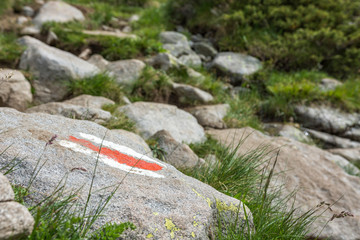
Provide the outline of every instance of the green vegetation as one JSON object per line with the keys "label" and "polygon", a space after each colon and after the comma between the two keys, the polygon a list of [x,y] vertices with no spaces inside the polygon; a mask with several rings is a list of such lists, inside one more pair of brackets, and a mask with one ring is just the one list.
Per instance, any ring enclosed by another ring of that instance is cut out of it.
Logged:
{"label": "green vegetation", "polygon": [[210,138],[204,143],[190,146],[199,156],[204,157],[208,153],[215,154],[219,162],[210,163],[206,166],[188,171],[187,174],[200,180],[212,186],[221,192],[240,200],[248,206],[252,214],[256,232],[250,234],[249,229],[239,228],[241,220],[249,227],[250,223],[246,220],[238,219],[235,213],[235,220],[219,212],[219,220],[216,235],[216,239],[305,239],[309,231],[309,227],[318,216],[320,208],[316,207],[300,215],[298,211],[293,207],[287,207],[287,205],[292,199],[293,195],[285,196],[281,196],[281,187],[272,186],[271,181],[273,176],[273,172],[277,159],[269,159],[275,152],[269,149],[265,146],[257,148],[244,154],[237,154],[237,150],[241,147],[242,142],[236,145],[224,147],[215,140]]}
{"label": "green vegetation", "polygon": [[171,0],[168,5],[168,13],[175,24],[183,24],[193,31],[214,34],[221,50],[228,50],[246,52],[270,63],[275,69],[284,71],[305,69],[312,70],[323,70],[336,77],[345,78],[349,75],[357,74],[360,66],[360,31],[358,27],[360,10],[360,0],[300,1],[288,1],[284,0],[272,1],[253,1],[247,0],[243,1],[221,0],[198,1],[184,0]]}
{"label": "green vegetation", "polygon": [[16,41],[17,37],[15,33],[10,33],[0,32],[0,67],[4,66],[5,67],[15,68],[19,61],[21,54],[24,49],[24,48],[17,44]]}

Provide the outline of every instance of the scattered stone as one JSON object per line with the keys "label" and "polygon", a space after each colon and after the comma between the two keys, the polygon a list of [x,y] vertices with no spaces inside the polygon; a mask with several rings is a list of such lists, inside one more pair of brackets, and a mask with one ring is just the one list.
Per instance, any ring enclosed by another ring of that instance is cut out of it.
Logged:
{"label": "scattered stone", "polygon": [[222,128],[226,128],[226,125],[223,119],[226,115],[230,107],[228,104],[220,104],[216,105],[198,106],[191,108],[184,109],[187,111],[191,113],[203,127],[217,128],[221,129]]}
{"label": "scattered stone", "polygon": [[23,28],[20,33],[21,35],[25,35],[36,36],[40,35],[41,31],[41,29],[33,26],[30,26]]}
{"label": "scattered stone", "polygon": [[193,44],[192,47],[197,54],[202,55],[206,57],[211,57],[211,58],[215,57],[218,53],[216,49],[212,46],[209,44],[205,42],[197,42]]}
{"label": "scattered stone", "polygon": [[180,143],[175,140],[168,131],[164,130],[160,130],[154,134],[151,138],[157,140],[158,146],[164,151],[165,157],[166,162],[172,165],[178,169],[191,169],[195,167],[200,165],[199,158],[191,149],[189,146],[183,143]]}
{"label": "scattered stone", "polygon": [[342,133],[343,137],[344,137],[357,141],[359,141],[360,143],[360,128],[358,127],[355,127],[351,128],[345,131],[343,135]]}
{"label": "scattered stone", "polygon": [[278,149],[280,149],[277,163],[275,167],[274,174],[279,174],[273,184],[277,186],[282,186],[283,191],[283,196],[287,196],[297,188],[295,202],[288,200],[288,205],[292,204],[302,212],[305,212],[313,208],[323,201],[327,203],[334,204],[332,207],[333,212],[327,211],[320,216],[313,224],[310,234],[315,237],[320,233],[319,239],[357,239],[360,234],[360,218],[344,218],[339,221],[334,221],[326,222],[331,218],[334,213],[338,213],[344,210],[356,214],[360,196],[360,178],[348,175],[344,170],[335,163],[340,157],[313,146],[305,144],[289,139],[281,137],[269,137],[251,128],[247,127],[242,129],[210,130],[206,132],[226,146],[236,146],[236,143],[243,141],[240,148],[237,149],[239,154],[244,154],[252,150],[261,145],[275,150],[272,155],[275,158]]}
{"label": "scattered stone", "polygon": [[337,109],[332,108],[324,106],[305,106],[299,105],[295,107],[295,112],[297,116],[297,119],[303,126],[321,131],[324,131],[328,133],[333,133],[338,134],[344,132],[349,128],[357,124],[360,120],[360,114],[356,114],[344,113]]}
{"label": "scattered stone", "polygon": [[120,28],[121,29],[127,26],[128,26],[128,22],[126,21],[121,20],[115,17],[112,17],[109,23],[112,27],[116,28]]}
{"label": "scattered stone", "polygon": [[244,76],[250,75],[258,71],[262,66],[261,62],[256,58],[243,54],[231,52],[222,52],[217,54],[211,65],[213,69],[214,68],[221,73],[228,76],[232,77],[234,82],[242,80]]}
{"label": "scattered stone", "polygon": [[[151,234],[154,239],[165,240],[173,238],[191,239],[194,234],[197,239],[207,239],[218,221],[217,208],[221,205],[223,209],[231,212],[240,219],[245,219],[244,207],[248,216],[250,227],[253,232],[253,224],[250,210],[238,200],[230,197],[199,181],[183,174],[170,165],[153,158],[148,153],[143,151],[143,146],[121,134],[107,129],[93,122],[69,119],[40,113],[30,114],[24,114],[8,108],[0,108],[0,129],[2,140],[0,144],[0,150],[8,149],[0,157],[0,168],[11,161],[14,157],[25,158],[17,170],[9,175],[10,180],[21,185],[27,184],[40,156],[43,166],[32,185],[31,191],[31,197],[39,199],[48,195],[66,176],[68,184],[65,185],[64,192],[80,189],[75,203],[81,210],[85,204],[89,191],[90,183],[92,183],[92,194],[87,206],[89,210],[88,214],[110,195],[112,190],[121,182],[120,190],[115,192],[107,206],[93,226],[94,231],[107,222],[130,222],[137,226],[136,230],[121,236],[125,239],[144,239]],[[124,153],[127,157],[142,160],[141,164],[134,166],[130,163],[120,163],[115,160],[122,160],[116,156],[108,157],[113,153]],[[101,153],[99,158],[96,149],[101,145],[108,150]],[[44,150],[44,145],[56,134],[57,138]],[[96,178],[92,174],[96,161],[97,165]],[[190,126],[186,125],[181,135],[187,135],[186,129]],[[95,150],[90,150],[88,143],[93,145]],[[202,223],[194,226],[194,221]],[[247,225],[242,220],[238,222]]]}
{"label": "scattered stone", "polygon": [[306,131],[304,132],[294,126],[289,124],[273,123],[265,123],[264,126],[264,130],[268,132],[271,136],[280,136],[295,140],[301,142],[305,143],[309,143],[313,141],[312,140],[308,133]]}
{"label": "scattered stone", "polygon": [[[87,48],[81,52],[78,56],[78,57],[82,59],[87,60],[89,59],[92,52],[93,51],[89,48]],[[92,64],[96,66],[98,65],[94,64]],[[101,70],[103,69],[98,68]],[[88,61],[88,62],[92,63],[89,61]]]}
{"label": "scattered stone", "polygon": [[161,130],[167,130],[176,141],[188,143],[197,143],[205,140],[205,134],[203,128],[198,124],[196,119],[190,114],[174,106],[166,104],[147,102],[135,102],[135,103],[117,108],[119,112],[123,112],[132,120],[136,123],[136,126],[139,131],[141,136],[147,139],[149,138],[157,132]]}
{"label": "scattered stone", "polygon": [[131,16],[128,20],[130,23],[133,22],[139,21],[140,19],[139,15],[134,14],[134,15]]}
{"label": "scattered stone", "polygon": [[64,80],[82,78],[92,76],[100,72],[100,70],[95,66],[79,58],[72,54],[47,45],[32,37],[24,36],[17,41],[28,48],[22,54],[19,67],[22,69],[30,71],[37,80],[37,83],[34,84],[35,92],[35,96],[39,101],[44,102],[57,101],[62,99],[67,94],[68,88],[63,83]]}
{"label": "scattered stone", "polygon": [[343,138],[326,133],[314,130],[309,129],[305,129],[311,136],[312,138],[317,139],[324,143],[326,145],[323,147],[328,148],[335,148],[333,147],[342,148],[353,148],[360,147],[360,142],[351,141],[351,140],[344,138]]}
{"label": "scattered stone", "polygon": [[347,149],[339,148],[337,149],[329,149],[328,151],[334,154],[339,155],[346,159],[352,163],[358,165],[359,167],[360,161],[360,148],[353,148]]}
{"label": "scattered stone", "polygon": [[141,75],[145,67],[145,63],[139,60],[135,59],[130,59],[132,60],[121,60],[113,62],[110,62],[110,63],[106,65],[106,69],[112,74],[113,74],[117,82],[120,84],[130,85],[134,83]]}
{"label": "scattered stone", "polygon": [[62,1],[49,1],[41,7],[38,13],[34,19],[33,20],[34,24],[39,27],[48,22],[67,22],[75,20],[81,21],[85,20],[85,18],[81,11],[74,7]]}
{"label": "scattered stone", "polygon": [[185,35],[182,34],[177,32],[171,31],[164,31],[166,32],[161,32],[159,36],[160,37],[160,41],[164,44],[175,44],[184,45],[188,45],[188,41]]}
{"label": "scattered stone", "polygon": [[187,67],[186,70],[187,74],[190,78],[194,78],[200,80],[198,81],[202,81],[205,80],[205,76],[200,73],[189,67]]}
{"label": "scattered stone", "polygon": [[124,96],[123,95],[122,100],[125,104],[131,104],[132,103],[129,99],[128,97]]}
{"label": "scattered stone", "polygon": [[98,54],[95,54],[91,56],[87,61],[92,64],[98,67],[100,70],[104,71],[108,68],[105,67],[109,64],[109,61],[108,61],[102,57],[102,56]]}
{"label": "scattered stone", "polygon": [[175,57],[168,53],[159,53],[159,54],[153,57],[147,61],[147,63],[155,68],[160,69],[164,71],[166,71],[172,68],[176,68],[180,66],[181,63]]}
{"label": "scattered stone", "polygon": [[23,8],[22,6],[22,14],[26,16],[27,17],[33,17],[35,12],[32,7],[28,6],[24,6]]}
{"label": "scattered stone", "polygon": [[115,102],[107,98],[99,96],[95,96],[87,95],[84,94],[71,99],[63,102],[63,103],[76,105],[89,108],[103,109],[101,108],[105,105],[110,105],[115,104]]}
{"label": "scattered stone", "polygon": [[183,55],[191,55],[189,54],[195,55],[188,44],[185,45],[181,44],[164,44],[163,47],[166,50],[172,55],[175,57],[179,57]]}
{"label": "scattered stone", "polygon": [[109,112],[96,108],[92,108],[69,104],[67,103],[53,102],[48,103],[33,107],[26,110],[26,113],[35,113],[39,112],[46,113],[54,115],[58,115],[73,119],[77,119],[93,121],[100,124],[110,120],[111,116]]}
{"label": "scattered stone", "polygon": [[342,85],[343,83],[335,79],[325,78],[323,80],[322,78],[320,85],[320,89],[324,91],[329,91],[337,89],[335,88]]}
{"label": "scattered stone", "polygon": [[132,32],[132,28],[129,26],[125,26],[122,30],[122,32],[127,33],[131,33]]}
{"label": "scattered stone", "polygon": [[9,107],[14,108],[20,111],[24,111],[27,107],[29,103],[31,103],[33,99],[31,92],[31,88],[30,84],[26,79],[23,74],[19,71],[10,69],[0,69],[0,107]]}
{"label": "scattered stone", "polygon": [[34,220],[27,208],[20,204],[14,201],[14,193],[12,188],[7,178],[0,172],[0,240],[19,239],[26,236],[30,235],[33,229],[34,224]]}
{"label": "scattered stone", "polygon": [[184,55],[178,58],[179,62],[180,62],[186,66],[197,67],[201,67],[202,63],[202,62],[199,56],[195,54],[191,54],[187,55]]}
{"label": "scattered stone", "polygon": [[178,96],[189,100],[198,101],[203,103],[207,103],[213,101],[213,96],[207,92],[204,91],[198,88],[194,87],[190,85],[184,84],[172,83],[172,87]]}
{"label": "scattered stone", "polygon": [[53,31],[49,31],[47,36],[46,43],[49,45],[53,44],[53,43],[58,41],[59,40],[57,36]]}
{"label": "scattered stone", "polygon": [[103,36],[107,36],[116,37],[121,39],[124,38],[137,39],[137,36],[135,35],[122,32],[118,31],[118,32],[105,31],[97,30],[84,30],[81,32],[88,35]]}
{"label": "scattered stone", "polygon": [[17,18],[16,23],[19,25],[23,25],[28,22],[29,22],[29,19],[27,17],[21,16]]}

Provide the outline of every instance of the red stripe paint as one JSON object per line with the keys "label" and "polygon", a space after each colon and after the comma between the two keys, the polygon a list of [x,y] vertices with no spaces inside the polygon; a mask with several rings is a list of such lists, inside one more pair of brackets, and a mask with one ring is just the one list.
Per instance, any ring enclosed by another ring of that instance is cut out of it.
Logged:
{"label": "red stripe paint", "polygon": [[133,157],[129,156],[118,151],[109,149],[110,148],[103,147],[100,149],[89,141],[83,139],[79,139],[75,137],[71,136],[69,138],[70,141],[75,142],[92,150],[96,152],[101,152],[99,153],[109,157],[117,162],[121,164],[125,164],[129,166],[152,171],[158,171],[162,169],[162,167],[155,163],[150,163],[143,160],[137,159]]}

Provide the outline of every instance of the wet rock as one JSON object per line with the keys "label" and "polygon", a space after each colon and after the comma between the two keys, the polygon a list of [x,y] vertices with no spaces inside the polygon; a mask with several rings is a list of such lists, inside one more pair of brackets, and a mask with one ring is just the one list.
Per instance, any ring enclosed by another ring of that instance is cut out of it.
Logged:
{"label": "wet rock", "polygon": [[198,106],[192,108],[188,108],[185,110],[189,112],[197,119],[198,123],[204,127],[219,128],[219,129],[224,128],[226,128],[226,125],[223,119],[226,116],[227,112],[230,108],[231,107],[227,104],[220,104],[216,105]]}
{"label": "wet rock", "polygon": [[242,80],[243,76],[251,75],[259,70],[262,66],[261,62],[257,59],[251,56],[243,54],[231,52],[222,52],[217,54],[211,65],[211,66],[222,74],[232,77],[234,82]]}
{"label": "wet rock", "polygon": [[136,123],[136,126],[139,131],[141,136],[147,139],[149,138],[157,132],[161,130],[167,130],[175,140],[179,142],[192,143],[201,142],[205,140],[205,134],[203,128],[198,124],[196,119],[190,114],[172,105],[148,102],[135,102],[135,103],[117,108],[119,111],[125,113],[128,117]]}
{"label": "wet rock", "polygon": [[178,169],[190,169],[197,166],[201,164],[199,157],[193,152],[189,146],[183,143],[180,143],[175,140],[168,131],[162,130],[157,132],[151,137],[157,141],[158,145],[164,152],[165,161]]}
{"label": "wet rock", "polygon": [[132,60],[121,60],[113,62],[111,62],[106,65],[106,69],[115,77],[117,83],[121,84],[130,85],[134,83],[141,75],[145,67],[145,63],[139,60],[135,59],[130,59]]}
{"label": "wet rock", "polygon": [[343,218],[341,221],[334,221],[326,222],[331,218],[334,213],[339,213],[344,210],[357,214],[358,199],[360,198],[360,178],[348,174],[335,162],[346,161],[345,159],[313,146],[301,143],[297,141],[281,137],[270,137],[248,127],[240,129],[212,130],[206,132],[226,146],[236,146],[236,143],[243,140],[243,142],[238,150],[238,154],[245,154],[261,145],[269,146],[269,149],[276,149],[273,156],[276,155],[277,149],[281,149],[280,150],[277,163],[275,167],[274,174],[281,174],[276,176],[276,186],[282,186],[283,191],[283,196],[287,196],[295,189],[297,190],[296,195],[295,202],[289,200],[288,205],[294,204],[301,212],[305,212],[313,208],[323,201],[327,203],[335,203],[331,207],[333,212],[327,211],[312,224],[309,235],[316,236],[320,233],[319,238],[330,239],[347,239],[356,240],[360,234],[360,218],[356,217]]}
{"label": "wet rock", "polygon": [[312,138],[317,139],[324,143],[326,148],[331,148],[335,147],[340,148],[351,148],[360,147],[360,142],[351,141],[351,140],[326,133],[314,130],[309,129],[305,129],[311,136]]}
{"label": "wet rock", "polygon": [[41,7],[38,13],[34,19],[33,20],[34,24],[39,27],[48,22],[67,22],[75,20],[81,21],[85,20],[85,18],[81,11],[74,7],[62,1],[49,1]]}
{"label": "wet rock", "polygon": [[22,54],[20,62],[20,68],[31,72],[37,81],[34,85],[35,89],[35,97],[41,102],[47,102],[61,100],[67,93],[68,88],[64,84],[63,80],[82,78],[92,76],[100,72],[100,70],[95,66],[79,58],[72,54],[53,47],[51,47],[31,37],[26,36],[19,39],[18,42],[22,45],[26,46],[28,48]]}
{"label": "wet rock", "polygon": [[0,69],[0,107],[9,107],[14,108],[18,110],[23,111],[27,108],[28,104],[32,102],[33,98],[32,99],[31,88],[30,83],[26,79],[23,74],[19,71],[10,69]]}
{"label": "wet rock", "polygon": [[204,103],[210,102],[214,99],[212,95],[198,88],[194,87],[190,85],[184,84],[172,83],[172,87],[178,96],[189,100],[198,101]]}

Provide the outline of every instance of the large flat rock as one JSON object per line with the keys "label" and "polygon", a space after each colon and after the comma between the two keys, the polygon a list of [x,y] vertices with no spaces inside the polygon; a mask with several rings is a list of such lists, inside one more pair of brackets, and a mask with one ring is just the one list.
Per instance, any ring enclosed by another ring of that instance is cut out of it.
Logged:
{"label": "large flat rock", "polygon": [[327,211],[322,217],[315,222],[313,232],[315,237],[334,213],[339,213],[344,210],[353,213],[355,217],[351,217],[340,219],[336,219],[328,223],[320,235],[320,239],[341,239],[352,240],[359,239],[360,233],[360,213],[359,209],[360,189],[360,178],[348,174],[334,162],[343,159],[319,148],[301,143],[297,141],[281,137],[270,137],[250,128],[243,128],[241,129],[211,130],[206,132],[226,145],[239,142],[242,138],[244,141],[238,152],[242,154],[257,147],[262,144],[267,145],[272,149],[276,149],[280,148],[280,152],[275,170],[275,172],[282,172],[282,177],[277,178],[277,184],[284,184],[285,195],[291,193],[294,189],[298,189],[295,201],[295,207],[299,207],[302,211],[306,211],[316,206],[322,201],[329,203],[336,203],[332,206],[333,212]]}
{"label": "large flat rock", "polygon": [[79,58],[72,54],[53,47],[51,47],[34,38],[26,36],[19,39],[18,42],[22,45],[26,46],[26,50],[22,54],[19,68],[30,71],[33,75],[35,79],[34,87],[36,97],[42,102],[59,101],[67,94],[67,88],[64,83],[65,80],[82,78],[92,76],[100,72],[100,70],[95,66]]}
{"label": "large flat rock", "polygon": [[[85,204],[95,164],[98,158],[98,165],[88,209],[93,209],[99,202],[108,196],[113,188],[105,188],[123,181],[95,225],[97,227],[108,222],[122,222],[129,221],[136,225],[137,229],[132,234],[133,238],[125,236],[124,239],[145,239],[150,236],[158,240],[179,239],[208,239],[212,224],[217,221],[215,199],[228,205],[231,210],[241,202],[219,192],[207,185],[183,174],[170,165],[152,158],[151,154],[145,152],[143,146],[118,132],[111,131],[93,122],[70,119],[41,113],[27,114],[8,108],[0,108],[0,151],[8,148],[0,157],[0,167],[7,163],[16,156],[24,159],[18,170],[9,175],[9,180],[18,184],[26,185],[39,157],[42,164],[46,162],[30,189],[35,200],[41,195],[47,196],[67,173],[67,181],[66,190],[82,188],[77,203],[80,207]],[[54,135],[58,136],[49,145],[45,145]],[[244,210],[240,209],[240,219],[244,217]],[[102,148],[99,158],[97,150],[101,144]]]}
{"label": "large flat rock", "polygon": [[118,108],[118,111],[123,112],[132,120],[136,123],[136,126],[142,136],[146,139],[150,138],[152,135],[161,130],[165,130],[169,132],[174,139],[179,142],[192,143],[201,142],[205,140],[205,133],[202,127],[198,123],[196,119],[190,114],[185,111],[178,108],[176,106],[165,104],[149,102],[138,102]]}

